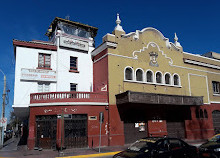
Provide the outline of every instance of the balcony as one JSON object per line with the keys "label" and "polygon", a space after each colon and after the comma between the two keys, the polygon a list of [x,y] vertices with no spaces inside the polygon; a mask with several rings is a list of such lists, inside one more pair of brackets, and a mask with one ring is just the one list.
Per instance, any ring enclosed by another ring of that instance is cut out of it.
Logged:
{"label": "balcony", "polygon": [[30,104],[43,103],[49,103],[66,102],[89,102],[108,103],[108,96],[106,92],[97,93],[93,92],[76,92],[70,91],[72,92],[54,92],[38,93],[34,93],[30,94]]}

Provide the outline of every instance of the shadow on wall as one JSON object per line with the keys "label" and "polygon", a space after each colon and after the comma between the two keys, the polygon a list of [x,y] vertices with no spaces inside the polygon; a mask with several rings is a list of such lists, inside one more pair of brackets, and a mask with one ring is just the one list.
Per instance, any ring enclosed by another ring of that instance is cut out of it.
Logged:
{"label": "shadow on wall", "polygon": [[209,138],[214,134],[212,130],[209,129],[213,129],[211,125],[210,124],[210,120],[206,119],[195,119],[193,120],[189,120],[185,121],[187,122],[187,139],[207,139]]}
{"label": "shadow on wall", "polygon": [[19,145],[27,145],[28,132],[28,128],[27,125],[24,125],[23,128],[23,133],[18,144]]}

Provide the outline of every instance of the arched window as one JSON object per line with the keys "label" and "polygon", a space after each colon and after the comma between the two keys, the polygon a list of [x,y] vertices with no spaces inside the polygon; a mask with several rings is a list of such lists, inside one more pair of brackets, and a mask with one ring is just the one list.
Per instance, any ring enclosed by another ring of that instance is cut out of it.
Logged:
{"label": "arched window", "polygon": [[133,70],[130,68],[126,68],[125,73],[125,79],[128,80],[133,80]]}
{"label": "arched window", "polygon": [[156,75],[156,83],[162,83],[162,74],[159,72],[157,72]]}
{"label": "arched window", "polygon": [[195,112],[196,114],[196,118],[199,118],[199,110],[197,108]]}
{"label": "arched window", "polygon": [[136,72],[136,80],[139,81],[143,81],[143,71],[140,69],[139,68]]}
{"label": "arched window", "polygon": [[147,71],[146,76],[147,82],[153,82],[153,73],[151,71]]}
{"label": "arched window", "polygon": [[200,118],[204,118],[203,111],[204,110],[200,109]]}
{"label": "arched window", "polygon": [[208,114],[206,108],[204,111],[204,118],[208,118]]}
{"label": "arched window", "polygon": [[173,78],[174,78],[174,85],[179,85],[179,76],[175,74]]}
{"label": "arched window", "polygon": [[165,74],[165,84],[170,84],[171,83],[170,80],[170,74],[166,73],[168,74]]}

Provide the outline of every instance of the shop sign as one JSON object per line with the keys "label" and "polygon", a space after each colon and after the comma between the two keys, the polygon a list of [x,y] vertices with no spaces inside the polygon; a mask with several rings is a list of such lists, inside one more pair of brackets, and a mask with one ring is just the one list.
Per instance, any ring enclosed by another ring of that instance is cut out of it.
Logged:
{"label": "shop sign", "polygon": [[56,82],[56,71],[47,70],[37,69],[30,69],[22,68],[21,71],[21,80],[25,80],[40,81],[45,81]]}
{"label": "shop sign", "polygon": [[60,37],[60,46],[66,47],[69,48],[77,49],[85,51],[88,51],[88,42],[82,41],[76,39],[72,39],[64,37]]}

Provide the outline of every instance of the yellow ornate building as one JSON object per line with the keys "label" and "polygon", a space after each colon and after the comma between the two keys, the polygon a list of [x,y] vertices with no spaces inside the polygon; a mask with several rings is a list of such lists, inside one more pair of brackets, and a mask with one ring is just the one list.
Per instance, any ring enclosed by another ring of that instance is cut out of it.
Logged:
{"label": "yellow ornate building", "polygon": [[141,137],[150,136],[161,136],[165,135],[189,139],[204,139],[211,136],[220,129],[220,54],[212,52],[208,53],[203,56],[184,52],[183,48],[179,42],[176,33],[172,44],[159,30],[150,27],[126,34],[121,25],[121,22],[118,14],[116,22],[117,25],[111,34],[106,34],[103,38],[103,43],[92,52],[94,65],[94,91],[107,91],[109,99],[108,115],[109,123],[109,145],[118,145],[126,143],[130,143]]}

